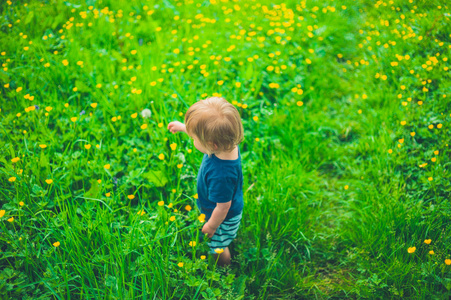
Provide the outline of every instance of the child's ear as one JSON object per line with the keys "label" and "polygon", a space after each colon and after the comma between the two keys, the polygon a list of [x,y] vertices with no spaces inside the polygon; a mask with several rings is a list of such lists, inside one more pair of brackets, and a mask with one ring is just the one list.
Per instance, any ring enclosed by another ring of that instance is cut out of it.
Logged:
{"label": "child's ear", "polygon": [[210,144],[210,147],[211,145],[214,150],[215,150],[219,147],[214,143],[212,142],[208,143]]}

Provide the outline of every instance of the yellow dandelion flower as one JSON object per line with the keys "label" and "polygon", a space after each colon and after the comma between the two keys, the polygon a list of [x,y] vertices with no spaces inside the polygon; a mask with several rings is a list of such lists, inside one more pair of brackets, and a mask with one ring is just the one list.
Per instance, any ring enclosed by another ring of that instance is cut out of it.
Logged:
{"label": "yellow dandelion flower", "polygon": [[445,264],[447,265],[451,265],[451,259],[445,259]]}
{"label": "yellow dandelion flower", "polygon": [[169,203],[168,206],[168,208],[172,208],[173,207],[173,203]]}
{"label": "yellow dandelion flower", "polygon": [[4,210],[0,210],[0,218],[4,216],[6,211]]}
{"label": "yellow dandelion flower", "polygon": [[21,207],[24,206],[24,202],[22,201],[20,202],[19,203],[19,204]]}
{"label": "yellow dandelion flower", "polygon": [[416,247],[409,247],[407,251],[409,252],[407,253],[414,253],[416,249]]}
{"label": "yellow dandelion flower", "polygon": [[76,122],[77,118],[78,117],[72,117],[71,120],[72,122]]}
{"label": "yellow dandelion flower", "polygon": [[164,206],[164,201],[159,201],[158,204],[158,206]]}
{"label": "yellow dandelion flower", "polygon": [[176,150],[177,144],[176,143],[172,143],[171,145],[170,143],[170,147],[174,152]]}
{"label": "yellow dandelion flower", "polygon": [[110,164],[107,164],[105,165],[104,166],[105,169],[110,169]]}
{"label": "yellow dandelion flower", "polygon": [[51,179],[47,179],[44,181],[48,184],[52,184],[53,182],[53,180]]}
{"label": "yellow dandelion flower", "polygon": [[47,147],[48,146],[44,144],[40,144],[39,147],[43,149]]}
{"label": "yellow dandelion flower", "polygon": [[133,118],[136,118],[138,115],[138,113],[134,113],[130,116]]}
{"label": "yellow dandelion flower", "polygon": [[96,181],[100,184],[101,183],[101,179],[99,179]]}
{"label": "yellow dandelion flower", "polygon": [[198,195],[197,193],[194,195],[193,196],[194,199],[198,199]]}
{"label": "yellow dandelion flower", "polygon": [[164,154],[159,154],[159,156],[158,156],[160,160],[164,160],[165,157]]}
{"label": "yellow dandelion flower", "polygon": [[7,180],[11,182],[12,182],[16,181],[16,177],[11,177]]}
{"label": "yellow dandelion flower", "polygon": [[205,214],[201,214],[200,216],[199,214],[198,220],[203,223],[205,220],[205,216],[206,218]]}
{"label": "yellow dandelion flower", "polygon": [[432,250],[430,250],[429,253],[431,255],[435,254],[436,253]]}
{"label": "yellow dandelion flower", "polygon": [[194,241],[190,241],[189,244],[189,246],[193,246],[192,247],[196,246],[196,242]]}
{"label": "yellow dandelion flower", "polygon": [[258,119],[258,116],[254,116],[253,119],[254,121],[258,121],[259,117]]}
{"label": "yellow dandelion flower", "polygon": [[91,145],[90,144],[86,144],[85,146],[84,144],[85,149],[89,150],[91,147]]}
{"label": "yellow dandelion flower", "polygon": [[11,223],[14,221],[14,217],[12,217],[7,220],[7,221]]}
{"label": "yellow dandelion flower", "polygon": [[220,254],[224,252],[224,249],[220,248],[222,249],[215,249],[214,251],[218,254]]}
{"label": "yellow dandelion flower", "polygon": [[172,216],[168,219],[173,222],[173,220],[174,222],[176,218],[174,217],[176,216]]}
{"label": "yellow dandelion flower", "polygon": [[148,125],[146,124],[144,124],[139,127],[144,130],[145,129],[146,129]]}
{"label": "yellow dandelion flower", "polygon": [[56,241],[58,242],[53,243],[54,248],[55,247],[59,247],[60,246],[60,242]]}
{"label": "yellow dandelion flower", "polygon": [[201,255],[200,257],[203,261],[204,259],[205,261],[206,257],[205,255]]}
{"label": "yellow dandelion flower", "polygon": [[192,207],[190,205],[186,205],[185,208],[185,210],[190,211],[192,210]]}
{"label": "yellow dandelion flower", "polygon": [[132,200],[133,199],[136,197],[133,195],[128,195],[128,197],[127,195],[128,199]]}
{"label": "yellow dandelion flower", "polygon": [[91,105],[90,103],[91,107],[96,108],[98,104],[96,103],[91,103]]}
{"label": "yellow dandelion flower", "polygon": [[350,187],[348,185],[345,185],[344,189],[346,190]]}
{"label": "yellow dandelion flower", "polygon": [[428,177],[428,180],[431,181],[433,180],[433,177]]}
{"label": "yellow dandelion flower", "polygon": [[178,264],[178,265],[180,268],[184,266],[184,264],[185,263],[181,262],[179,263]]}
{"label": "yellow dandelion flower", "polygon": [[111,195],[111,193],[109,192],[105,194],[106,197],[110,197]]}
{"label": "yellow dandelion flower", "polygon": [[45,108],[46,111],[49,112],[54,108],[48,106],[48,107]]}
{"label": "yellow dandelion flower", "polygon": [[10,160],[14,163],[20,160],[20,158],[18,157],[16,157]]}
{"label": "yellow dandelion flower", "polygon": [[177,164],[177,168],[181,169],[183,166],[183,164]]}
{"label": "yellow dandelion flower", "polygon": [[431,243],[431,239],[428,239],[424,240],[424,243],[429,244]]}

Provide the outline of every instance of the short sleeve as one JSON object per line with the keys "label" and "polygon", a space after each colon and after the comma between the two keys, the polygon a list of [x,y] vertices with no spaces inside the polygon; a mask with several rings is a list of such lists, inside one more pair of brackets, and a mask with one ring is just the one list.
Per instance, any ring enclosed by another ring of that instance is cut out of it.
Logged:
{"label": "short sleeve", "polygon": [[213,177],[208,180],[208,197],[210,201],[217,203],[224,203],[228,202],[232,200],[236,184],[236,179],[229,177]]}

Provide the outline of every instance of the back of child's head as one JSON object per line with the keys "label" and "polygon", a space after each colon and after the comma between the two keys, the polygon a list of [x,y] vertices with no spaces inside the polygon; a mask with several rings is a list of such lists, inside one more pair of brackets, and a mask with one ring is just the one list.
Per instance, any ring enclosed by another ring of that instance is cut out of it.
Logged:
{"label": "back of child's head", "polygon": [[200,143],[206,148],[209,155],[212,153],[228,152],[234,149],[236,145],[242,142],[244,135],[243,127],[238,110],[230,103],[222,97],[211,97],[194,103],[188,110],[185,116],[185,124],[188,135],[197,137]]}

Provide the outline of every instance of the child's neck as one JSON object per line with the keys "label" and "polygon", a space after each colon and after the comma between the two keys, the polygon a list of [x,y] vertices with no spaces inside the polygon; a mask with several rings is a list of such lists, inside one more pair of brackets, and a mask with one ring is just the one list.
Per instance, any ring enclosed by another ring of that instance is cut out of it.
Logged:
{"label": "child's neck", "polygon": [[214,153],[217,158],[224,160],[233,160],[238,159],[238,148],[236,145],[235,148],[229,152],[226,152]]}

